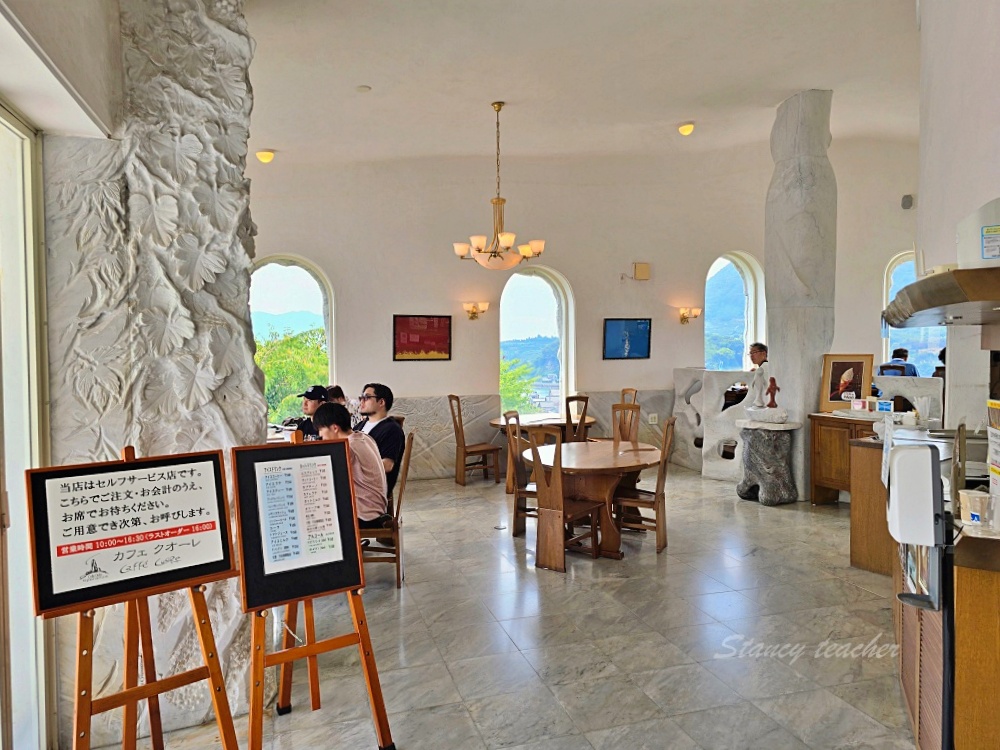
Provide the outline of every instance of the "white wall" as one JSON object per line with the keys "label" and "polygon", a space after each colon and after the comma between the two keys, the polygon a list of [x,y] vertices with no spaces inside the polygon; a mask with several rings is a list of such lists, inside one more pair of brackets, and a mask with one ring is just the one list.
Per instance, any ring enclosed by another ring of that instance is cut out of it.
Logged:
{"label": "white wall", "polygon": [[1000,78],[1000,58],[996,53],[995,31],[1000,25],[1000,4],[978,0],[920,0],[921,28],[920,197],[918,204],[918,245],[924,252],[927,266],[956,262],[955,232],[957,223],[985,203],[1000,196],[1000,183],[996,166],[1000,161],[1000,99],[995,82]]}
{"label": "white wall", "polygon": [[[326,272],[334,290],[336,321],[334,351],[337,380],[349,391],[372,379],[388,383],[401,396],[496,393],[499,340],[498,303],[508,273],[486,271],[474,263],[456,261],[450,245],[474,233],[489,233],[493,170],[491,159],[416,160],[333,167],[282,160],[281,154],[271,165],[250,164],[252,213],[259,229],[257,255],[298,253]],[[643,159],[616,157],[503,161],[507,227],[524,239],[542,236],[548,242],[543,262],[567,276],[577,301],[577,389],[614,391],[626,383],[640,389],[672,388],[672,368],[703,365],[703,318],[681,327],[676,307],[703,305],[705,274],[721,253],[743,250],[761,258],[764,200],[773,166],[767,143],[715,153]],[[880,351],[881,272],[892,255],[912,246],[915,218],[898,207],[901,194],[915,191],[917,156],[916,143],[835,141],[829,152],[839,183],[837,345],[842,351]],[[446,363],[392,363],[391,358],[391,313],[453,315],[453,361]],[[603,317],[653,317],[652,358],[630,362],[601,361]],[[467,321],[460,302],[487,299],[496,306],[476,322]],[[651,282],[619,281],[634,260],[652,263]]]}
{"label": "white wall", "polygon": [[123,89],[122,56],[118,0],[0,0],[0,6],[5,6],[27,32],[36,48],[48,59],[72,90],[78,100],[107,133],[112,133],[119,123]]}

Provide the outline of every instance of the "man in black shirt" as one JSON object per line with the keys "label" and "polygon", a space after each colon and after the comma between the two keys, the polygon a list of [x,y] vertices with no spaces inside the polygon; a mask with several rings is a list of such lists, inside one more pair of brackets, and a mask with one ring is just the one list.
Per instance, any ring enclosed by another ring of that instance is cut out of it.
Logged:
{"label": "man in black shirt", "polygon": [[405,438],[401,425],[388,415],[393,403],[393,394],[389,387],[379,383],[369,383],[364,388],[363,394],[359,397],[360,405],[360,412],[364,418],[354,427],[355,431],[363,432],[371,436],[376,442],[386,470],[387,494],[391,498],[398,474],[405,445]]}

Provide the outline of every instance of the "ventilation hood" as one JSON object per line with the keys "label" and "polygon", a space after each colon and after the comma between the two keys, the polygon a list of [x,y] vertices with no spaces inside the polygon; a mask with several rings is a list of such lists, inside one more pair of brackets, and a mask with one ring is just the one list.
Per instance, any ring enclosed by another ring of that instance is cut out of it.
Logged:
{"label": "ventilation hood", "polygon": [[948,325],[979,325],[1000,324],[1000,267],[958,269],[938,273],[922,278],[900,290],[882,314],[883,320],[892,327],[901,328]]}

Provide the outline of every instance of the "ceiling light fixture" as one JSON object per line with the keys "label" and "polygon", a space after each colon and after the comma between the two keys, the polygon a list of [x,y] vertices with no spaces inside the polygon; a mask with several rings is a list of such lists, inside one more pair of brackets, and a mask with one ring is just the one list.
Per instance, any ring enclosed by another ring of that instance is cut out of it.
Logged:
{"label": "ceiling light fixture", "polygon": [[486,268],[493,270],[508,270],[519,264],[523,260],[539,256],[544,252],[545,240],[533,240],[514,249],[516,234],[504,231],[504,205],[506,201],[500,194],[500,134],[499,113],[505,102],[493,102],[492,106],[496,113],[496,197],[490,200],[493,207],[493,237],[487,246],[487,236],[481,235],[470,236],[470,243],[453,243],[455,254],[462,260],[473,259]]}
{"label": "ceiling light fixture", "polygon": [[688,136],[692,134],[695,128],[695,124],[694,121],[683,123],[678,126],[678,132],[683,136]]}
{"label": "ceiling light fixture", "polygon": [[256,157],[260,162],[264,164],[268,164],[274,159],[275,155],[275,150],[260,150],[255,152]]}

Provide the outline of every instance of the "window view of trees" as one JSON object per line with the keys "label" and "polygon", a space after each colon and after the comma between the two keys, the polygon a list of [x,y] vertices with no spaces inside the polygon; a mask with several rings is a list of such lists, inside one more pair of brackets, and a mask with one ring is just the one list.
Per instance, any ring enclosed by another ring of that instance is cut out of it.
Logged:
{"label": "window view of trees", "polygon": [[[916,366],[920,377],[932,377],[935,368],[939,365],[938,354],[946,344],[946,328],[942,326],[916,328],[886,328],[888,342],[887,349],[890,357],[892,351],[897,348],[906,348],[909,352],[908,361]],[[891,271],[888,299],[890,302],[902,288],[916,280],[914,260],[910,259],[897,264]]]}
{"label": "window view of trees", "polygon": [[286,418],[301,414],[301,399],[296,395],[302,393],[311,385],[329,383],[329,356],[323,313],[323,293],[317,281],[301,267],[271,263],[260,268],[252,274],[250,300],[251,318],[256,346],[255,362],[264,374],[269,423],[279,423]]}
{"label": "window view of trees", "polygon": [[736,266],[726,258],[718,258],[710,269],[706,283],[703,317],[705,334],[705,368],[711,370],[741,370],[744,366],[744,355],[750,342],[746,339],[748,299],[745,281]]}
{"label": "window view of trees", "polygon": [[547,412],[560,412],[563,396],[558,319],[558,306],[554,292],[548,281],[537,276],[513,274],[507,284],[501,297],[500,314],[500,384],[501,406],[503,410],[517,409],[520,413]]}

